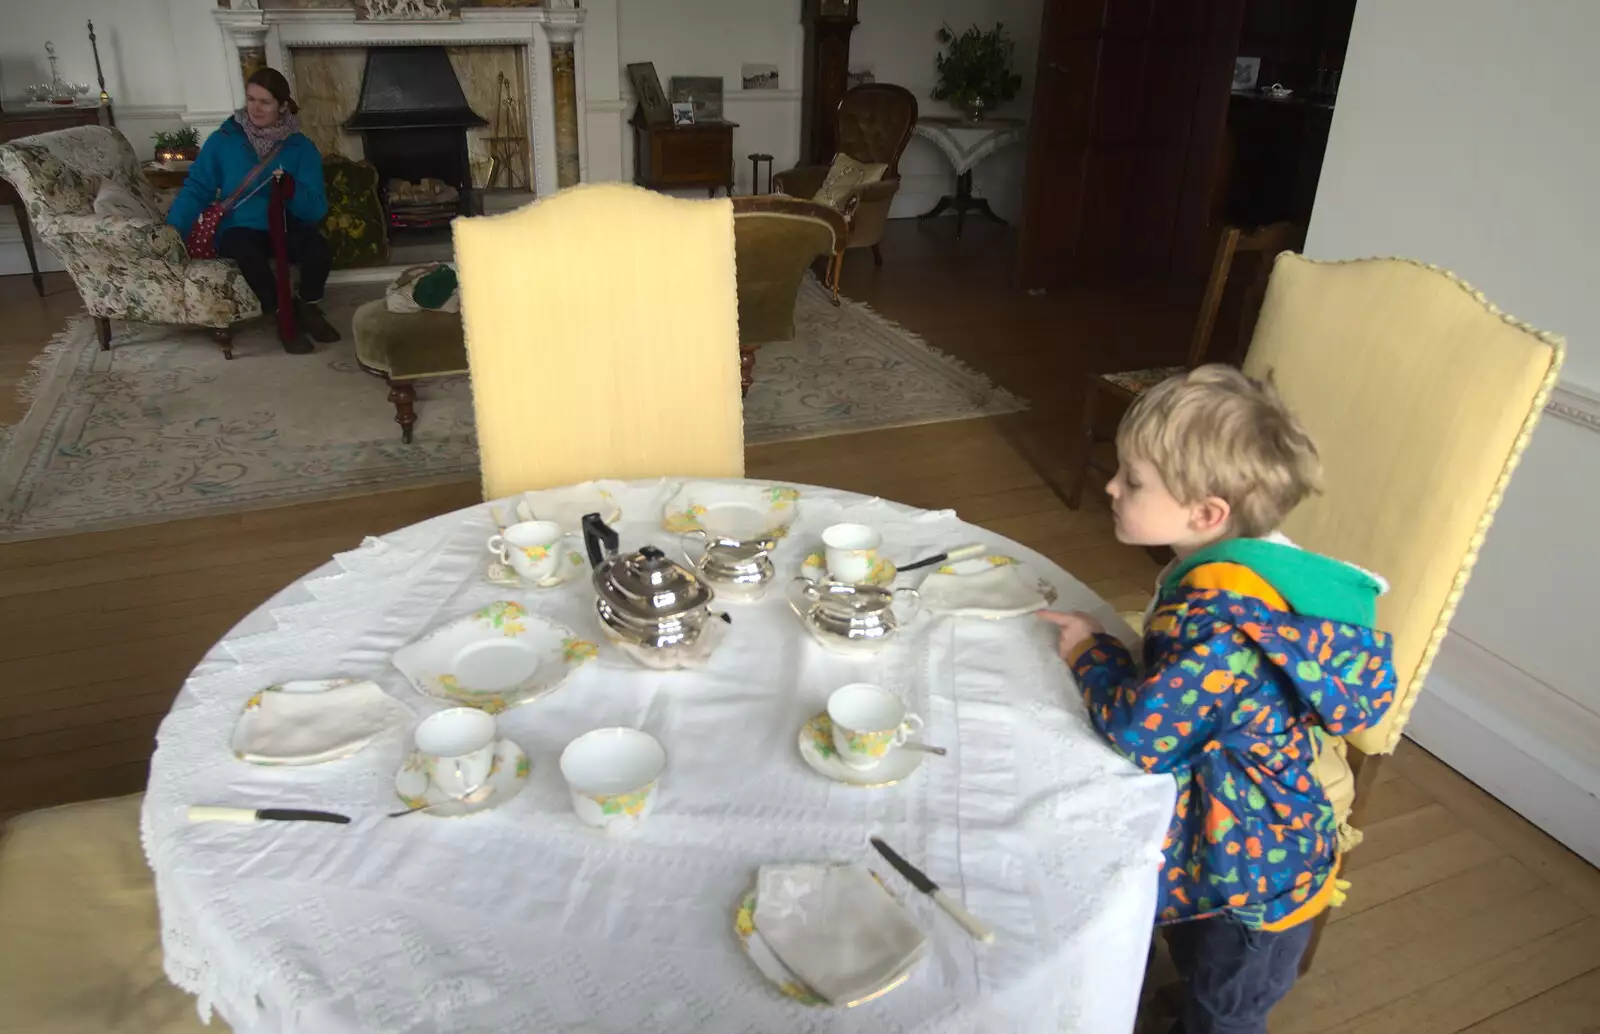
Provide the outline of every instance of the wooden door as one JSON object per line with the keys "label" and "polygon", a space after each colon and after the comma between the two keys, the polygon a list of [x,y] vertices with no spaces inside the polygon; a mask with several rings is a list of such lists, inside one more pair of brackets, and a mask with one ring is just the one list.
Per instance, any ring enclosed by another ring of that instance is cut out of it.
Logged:
{"label": "wooden door", "polygon": [[1224,130],[1233,62],[1245,0],[1045,0],[1030,133],[1030,150],[1020,244],[1019,279],[1023,287],[1058,287],[1089,279],[1164,276],[1202,250],[1211,181]]}

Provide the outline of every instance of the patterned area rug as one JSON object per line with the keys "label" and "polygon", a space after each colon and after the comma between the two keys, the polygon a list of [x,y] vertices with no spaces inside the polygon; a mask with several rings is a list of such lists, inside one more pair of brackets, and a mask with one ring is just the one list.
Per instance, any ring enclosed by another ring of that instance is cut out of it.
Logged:
{"label": "patterned area rug", "polygon": [[[420,384],[414,444],[402,444],[383,382],[358,368],[348,330],[354,307],[382,291],[374,285],[331,292],[328,314],[346,338],[306,356],[286,355],[264,324],[239,334],[229,363],[204,331],[116,323],[113,351],[99,352],[91,319],[76,317],[43,355],[23,390],[33,403],[21,424],[0,431],[0,541],[179,519],[427,483],[476,479],[478,466],[469,384],[464,376]],[[1021,401],[857,302],[832,307],[820,286],[808,280],[797,305],[795,340],[759,349],[755,383],[745,405],[746,440],[752,444],[1001,414],[1025,408]]]}

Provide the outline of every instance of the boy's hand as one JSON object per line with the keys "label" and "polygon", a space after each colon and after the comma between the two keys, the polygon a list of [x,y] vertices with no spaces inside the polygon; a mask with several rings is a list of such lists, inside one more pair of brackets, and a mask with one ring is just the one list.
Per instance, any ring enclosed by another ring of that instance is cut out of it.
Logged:
{"label": "boy's hand", "polygon": [[1068,661],[1082,644],[1094,635],[1106,631],[1102,623],[1089,614],[1082,612],[1067,613],[1042,610],[1036,613],[1040,619],[1059,627],[1058,646],[1058,653],[1064,661]]}

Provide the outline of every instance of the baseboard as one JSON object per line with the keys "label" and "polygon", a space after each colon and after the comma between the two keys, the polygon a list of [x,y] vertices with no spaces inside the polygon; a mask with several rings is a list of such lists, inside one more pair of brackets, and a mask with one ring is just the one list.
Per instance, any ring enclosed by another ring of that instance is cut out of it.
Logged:
{"label": "baseboard", "polygon": [[1407,736],[1592,864],[1600,866],[1600,766],[1596,765],[1594,744],[1600,741],[1600,719],[1542,682],[1467,638],[1452,633],[1445,641],[1406,728]]}

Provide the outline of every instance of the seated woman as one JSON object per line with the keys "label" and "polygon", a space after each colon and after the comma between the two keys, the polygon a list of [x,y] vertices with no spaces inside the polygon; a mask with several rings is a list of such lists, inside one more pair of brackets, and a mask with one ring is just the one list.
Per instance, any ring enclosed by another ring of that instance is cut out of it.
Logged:
{"label": "seated woman", "polygon": [[[278,302],[269,229],[269,202],[273,173],[280,171],[293,182],[285,207],[287,257],[302,268],[294,309],[296,326],[319,342],[339,341],[339,335],[319,309],[331,265],[331,250],[317,227],[327,210],[321,155],[315,145],[299,131],[298,109],[283,73],[269,67],[255,71],[246,84],[246,103],[205,142],[166,218],[185,237],[202,211],[218,199],[227,199],[249,178],[234,205],[219,223],[215,246],[219,257],[235,260],[268,318],[276,314]],[[305,354],[314,348],[299,331],[282,342],[287,353]],[[251,174],[268,155],[275,156],[251,178]]]}

